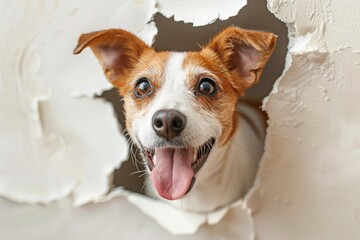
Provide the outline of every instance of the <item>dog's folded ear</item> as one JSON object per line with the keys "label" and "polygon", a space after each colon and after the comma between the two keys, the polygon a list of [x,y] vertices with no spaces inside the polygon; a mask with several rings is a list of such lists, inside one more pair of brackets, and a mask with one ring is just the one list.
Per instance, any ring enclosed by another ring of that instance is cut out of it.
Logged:
{"label": "dog's folded ear", "polygon": [[235,77],[241,79],[241,85],[244,87],[249,87],[258,81],[264,67],[275,47],[276,41],[276,35],[270,33],[243,29],[236,27],[229,27],[218,34],[204,49],[210,49],[218,55],[229,71],[235,74]]}
{"label": "dog's folded ear", "polygon": [[114,86],[119,87],[121,85],[119,80],[126,75],[131,68],[137,63],[141,55],[147,50],[151,49],[141,40],[133,34],[124,30],[118,29],[110,29],[106,30],[83,34],[79,37],[77,46],[72,53],[79,54],[85,48],[89,46],[99,61],[107,78]]}

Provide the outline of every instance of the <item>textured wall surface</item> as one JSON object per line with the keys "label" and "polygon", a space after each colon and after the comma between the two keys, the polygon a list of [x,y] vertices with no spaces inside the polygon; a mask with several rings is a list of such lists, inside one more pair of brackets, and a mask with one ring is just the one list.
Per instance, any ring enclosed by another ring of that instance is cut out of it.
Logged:
{"label": "textured wall surface", "polygon": [[360,101],[360,17],[360,1],[325,0],[289,1],[270,0],[267,7],[280,19],[288,24],[290,42],[285,72],[277,81],[272,92],[263,104],[270,118],[266,150],[259,173],[256,191],[250,197],[249,206],[254,202],[254,227],[259,239],[360,239],[360,188],[358,183],[360,179],[360,112],[357,105]]}
{"label": "textured wall surface", "polygon": [[110,89],[94,57],[88,52],[74,58],[71,52],[80,33],[111,27],[124,28],[138,35],[150,45],[158,32],[152,16],[157,13],[198,26],[212,23],[218,18],[225,20],[246,8],[246,1],[197,1],[193,5],[190,1],[134,0],[112,1],[56,0],[44,1],[0,0],[0,187],[0,239],[140,239],[151,236],[160,239],[172,239],[171,234],[183,235],[175,239],[262,239],[266,240],[359,239],[360,235],[360,128],[360,112],[357,105],[360,101],[360,2],[356,0],[268,0],[267,7],[278,19],[286,23],[289,39],[285,68],[263,105],[269,117],[265,151],[254,187],[245,198],[228,207],[206,215],[185,212],[143,196],[119,189],[109,192],[111,174],[128,157],[128,146],[110,104],[94,96]]}

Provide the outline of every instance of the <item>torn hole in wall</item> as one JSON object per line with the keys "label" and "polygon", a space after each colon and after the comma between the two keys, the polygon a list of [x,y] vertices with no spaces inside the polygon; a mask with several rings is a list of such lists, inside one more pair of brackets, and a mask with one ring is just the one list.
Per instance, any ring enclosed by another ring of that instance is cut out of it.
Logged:
{"label": "torn hole in wall", "polygon": [[[155,20],[158,30],[155,43],[155,49],[159,51],[184,51],[199,50],[199,45],[204,45],[218,32],[227,26],[235,25],[244,28],[274,32],[278,36],[276,49],[266,66],[258,84],[249,89],[242,101],[248,102],[260,108],[262,99],[269,94],[275,81],[282,72],[288,43],[286,27],[267,10],[266,3],[262,1],[253,1],[242,9],[239,14],[224,21],[216,21],[210,25],[199,27],[193,27],[193,25],[180,22],[176,22],[172,19],[167,18],[160,14],[155,14]],[[114,188],[121,186],[130,191],[144,194],[143,187],[147,176],[144,172],[145,168],[136,160],[142,158],[137,150],[133,148],[133,153],[128,161],[122,163],[121,168],[114,172],[113,185]],[[103,93],[102,97],[113,103],[118,119],[121,124],[124,124],[124,116],[121,102],[116,89],[114,89]]]}

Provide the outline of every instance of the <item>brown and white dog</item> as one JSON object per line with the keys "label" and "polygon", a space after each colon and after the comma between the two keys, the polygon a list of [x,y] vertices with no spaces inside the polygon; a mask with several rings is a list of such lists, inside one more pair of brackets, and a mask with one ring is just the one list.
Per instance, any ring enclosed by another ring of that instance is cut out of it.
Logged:
{"label": "brown and white dog", "polygon": [[[193,211],[210,211],[228,204],[241,197],[251,186],[261,154],[255,154],[256,150],[246,142],[261,142],[252,127],[251,121],[241,120],[238,111],[237,102],[246,89],[258,81],[263,69],[275,46],[276,36],[270,33],[240,29],[236,27],[229,27],[216,36],[210,43],[197,52],[157,52],[133,34],[120,29],[110,29],[81,35],[73,53],[77,54],[89,46],[99,61],[107,78],[119,91],[124,98],[124,105],[126,117],[126,127],[132,139],[141,150],[148,167],[152,185],[159,196],[185,209]],[[257,144],[254,148],[261,148],[261,144]]]}

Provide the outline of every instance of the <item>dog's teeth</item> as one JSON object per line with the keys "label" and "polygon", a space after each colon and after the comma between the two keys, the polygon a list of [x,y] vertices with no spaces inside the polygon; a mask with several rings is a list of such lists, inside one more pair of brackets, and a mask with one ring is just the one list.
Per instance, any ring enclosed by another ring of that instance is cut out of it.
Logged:
{"label": "dog's teeth", "polygon": [[194,153],[192,163],[195,163],[197,159],[197,151],[194,151]]}
{"label": "dog's teeth", "polygon": [[152,160],[154,165],[155,167],[156,165],[156,155],[154,155]]}

